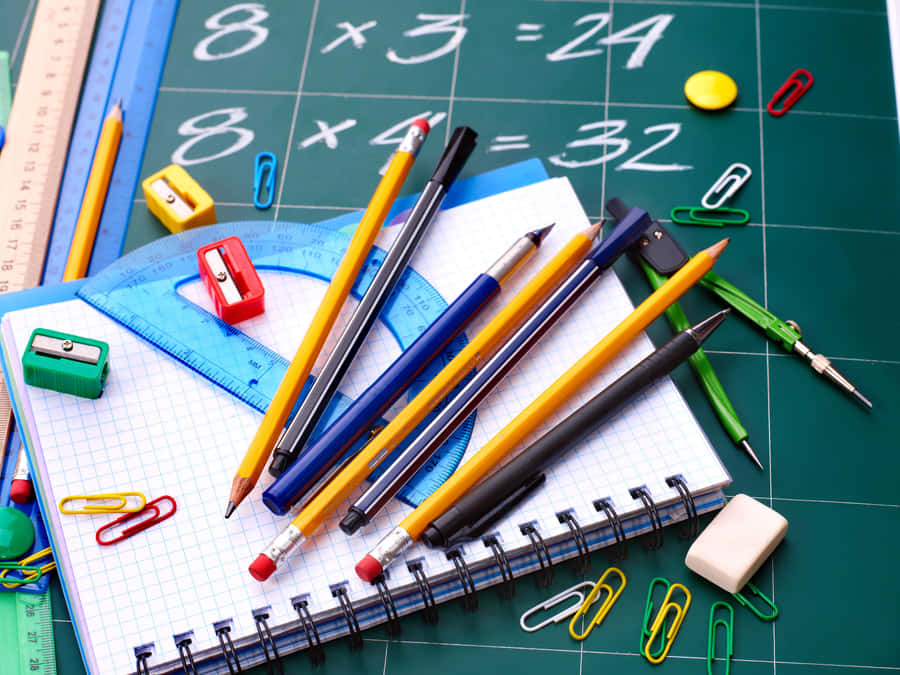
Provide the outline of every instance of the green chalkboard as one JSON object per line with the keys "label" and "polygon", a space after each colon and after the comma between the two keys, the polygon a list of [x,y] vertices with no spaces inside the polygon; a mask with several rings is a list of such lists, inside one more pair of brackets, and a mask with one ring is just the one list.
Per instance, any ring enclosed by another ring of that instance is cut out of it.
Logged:
{"label": "green chalkboard", "polygon": [[[464,171],[466,176],[531,157],[540,157],[551,174],[569,177],[591,218],[602,218],[604,200],[616,195],[666,221],[674,205],[694,205],[729,163],[746,162],[754,175],[732,203],[752,214],[748,226],[726,230],[734,241],[716,270],[803,328],[806,343],[826,355],[875,403],[869,414],[741,320],[732,320],[710,340],[709,354],[767,470],[760,472],[730,444],[687,369],[674,378],[734,478],[729,494],[745,492],[771,505],[791,522],[786,540],[754,580],[781,608],[779,620],[768,625],[737,609],[734,673],[817,673],[900,668],[900,594],[896,580],[900,507],[895,419],[900,402],[896,289],[900,256],[900,153],[885,4],[879,0],[520,2],[493,0],[297,0],[293,2],[182,1],[141,174],[146,176],[178,158],[216,199],[219,220],[267,218],[312,222],[363,207],[392,144],[390,129],[426,113],[436,127],[406,186],[409,193],[421,186],[452,126],[466,123],[480,132],[480,146]],[[427,627],[417,615],[404,619],[402,636],[390,639],[380,627],[365,633],[365,649],[352,653],[342,641],[326,646],[327,663],[318,672],[467,673],[502,669],[520,673],[649,672],[653,668],[636,653],[644,594],[653,575],[683,581],[693,590],[693,605],[664,669],[668,673],[704,671],[708,607],[725,595],[688,572],[682,562],[688,544],[669,532],[663,550],[649,554],[634,544],[624,564],[629,585],[605,624],[581,644],[571,640],[561,625],[528,635],[517,627],[521,612],[581,578],[560,564],[551,590],[521,578],[512,601],[484,589],[477,613],[465,614],[456,602],[441,608],[439,624]],[[702,69],[720,69],[735,78],[740,93],[734,107],[719,113],[699,112],[684,102],[684,79]],[[284,179],[275,207],[261,213],[252,208],[252,162],[261,150],[276,153]],[[1,0],[0,49],[9,49],[18,68],[33,1]],[[816,83],[786,116],[775,119],[764,110],[768,99],[797,67],[813,72]],[[83,672],[58,584],[54,585],[59,671],[65,675]],[[136,193],[126,246],[131,249],[166,233]],[[686,249],[695,251],[723,236],[721,230],[671,226]],[[646,283],[623,261],[617,267],[635,301],[647,295]],[[697,290],[682,303],[695,320],[717,306]],[[287,657],[288,673],[310,669],[304,654]],[[233,28],[218,38],[208,26],[212,16]],[[589,576],[598,576],[607,565],[597,552]],[[658,343],[669,329],[659,321],[649,332]]]}

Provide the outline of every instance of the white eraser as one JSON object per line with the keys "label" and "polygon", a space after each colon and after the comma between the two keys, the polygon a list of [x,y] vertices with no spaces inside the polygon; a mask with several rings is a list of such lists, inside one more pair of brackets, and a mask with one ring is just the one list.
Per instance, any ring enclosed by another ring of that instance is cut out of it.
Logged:
{"label": "white eraser", "polygon": [[697,538],[686,555],[685,562],[687,567],[714,584],[732,594],[741,590],[784,538],[788,525],[787,520],[777,512],[744,494],[738,494],[721,510]]}

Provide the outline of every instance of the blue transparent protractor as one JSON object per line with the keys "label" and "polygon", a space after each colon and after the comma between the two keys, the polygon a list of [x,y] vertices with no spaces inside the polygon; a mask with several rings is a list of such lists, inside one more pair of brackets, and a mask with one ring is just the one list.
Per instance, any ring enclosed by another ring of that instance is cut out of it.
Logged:
{"label": "blue transparent protractor", "polygon": [[[177,287],[198,277],[196,250],[206,244],[234,235],[240,238],[257,269],[294,273],[326,282],[332,278],[351,236],[312,225],[263,221],[239,221],[205,227],[162,238],[124,256],[85,283],[77,293],[82,299],[260,412],[265,411],[285,373],[289,360],[180,295]],[[448,305],[426,279],[408,267],[379,317],[402,349],[406,349]],[[417,506],[457,468],[472,434],[474,413],[435,454],[435,459],[421,470],[399,495],[402,500]],[[464,335],[458,335],[415,379],[406,396],[414,396],[468,343]],[[351,293],[357,299],[365,292],[386,253],[375,246],[368,257]],[[314,439],[346,409],[351,400],[340,394],[334,398],[314,435]],[[364,436],[350,452],[354,452],[368,439]],[[436,410],[421,423],[420,429],[431,420]],[[311,385],[309,379],[300,400]]]}

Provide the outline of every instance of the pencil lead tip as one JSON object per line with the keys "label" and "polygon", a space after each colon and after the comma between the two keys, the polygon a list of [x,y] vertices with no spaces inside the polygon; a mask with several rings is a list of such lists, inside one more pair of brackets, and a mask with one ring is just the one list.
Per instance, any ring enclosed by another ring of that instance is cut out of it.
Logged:
{"label": "pencil lead tip", "polygon": [[857,398],[855,399],[868,409],[873,409],[873,404],[869,400],[856,389],[854,389],[852,393]]}
{"label": "pencil lead tip", "polygon": [[233,514],[236,509],[236,505],[233,501],[229,501],[225,513],[225,518],[228,519]]}
{"label": "pencil lead tip", "polygon": [[715,260],[724,250],[728,245],[730,241],[730,238],[726,238],[709,247],[704,251]]}
{"label": "pencil lead tip", "polygon": [[531,239],[536,246],[540,246],[543,241],[549,233],[554,227],[556,223],[552,223],[544,228],[537,229],[530,232],[526,235]]}
{"label": "pencil lead tip", "polygon": [[605,221],[601,217],[597,222],[590,225],[587,229],[583,231],[583,235],[584,234],[592,239],[596,237],[600,232]]}
{"label": "pencil lead tip", "polygon": [[750,445],[746,440],[740,441],[740,446],[748,455],[760,470],[765,470],[762,464],[758,458]]}

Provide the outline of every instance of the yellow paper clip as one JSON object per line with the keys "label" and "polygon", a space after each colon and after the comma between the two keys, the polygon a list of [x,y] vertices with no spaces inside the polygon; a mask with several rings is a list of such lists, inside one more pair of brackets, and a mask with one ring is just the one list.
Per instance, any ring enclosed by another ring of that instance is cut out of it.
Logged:
{"label": "yellow paper clip", "polygon": [[[137,512],[143,509],[146,503],[146,497],[140,492],[117,492],[103,494],[67,496],[60,500],[59,509],[64,514],[128,513]],[[83,504],[76,509],[67,505],[77,500],[83,500]],[[129,505],[129,499],[136,503]]]}
{"label": "yellow paper clip", "polygon": [[213,199],[180,165],[173,164],[142,181],[142,186],[149,210],[174,234],[190,228],[217,223]]}
{"label": "yellow paper clip", "polygon": [[[5,562],[0,565],[10,565],[0,570],[0,583],[6,589],[15,589],[20,586],[38,581],[45,574],[56,569],[56,563],[52,559],[42,565],[34,565],[43,558],[52,556],[51,548],[47,547],[25,558],[14,565]],[[10,578],[6,575],[11,571],[19,571],[24,575],[20,578]]]}
{"label": "yellow paper clip", "polygon": [[[643,655],[653,664],[659,664],[666,658],[691,603],[691,594],[686,587],[678,583],[672,583],[663,601],[662,605],[653,622],[650,632],[650,638],[642,650]],[[661,653],[654,655],[650,655],[650,648],[663,628],[666,617],[673,607],[676,611],[674,619],[664,638],[664,646]],[[686,597],[683,607],[670,599],[675,588],[681,589]]]}
{"label": "yellow paper clip", "polygon": [[[610,567],[603,574],[570,620],[569,629],[570,634],[574,639],[579,641],[583,640],[604,620],[626,585],[627,581],[623,572],[615,567]],[[575,627],[577,620],[582,616],[586,615],[591,606],[595,601],[599,593],[605,590],[608,594],[592,619],[582,633],[577,633]],[[604,582],[610,573],[617,573],[622,581],[617,590],[613,591],[610,585]]]}

